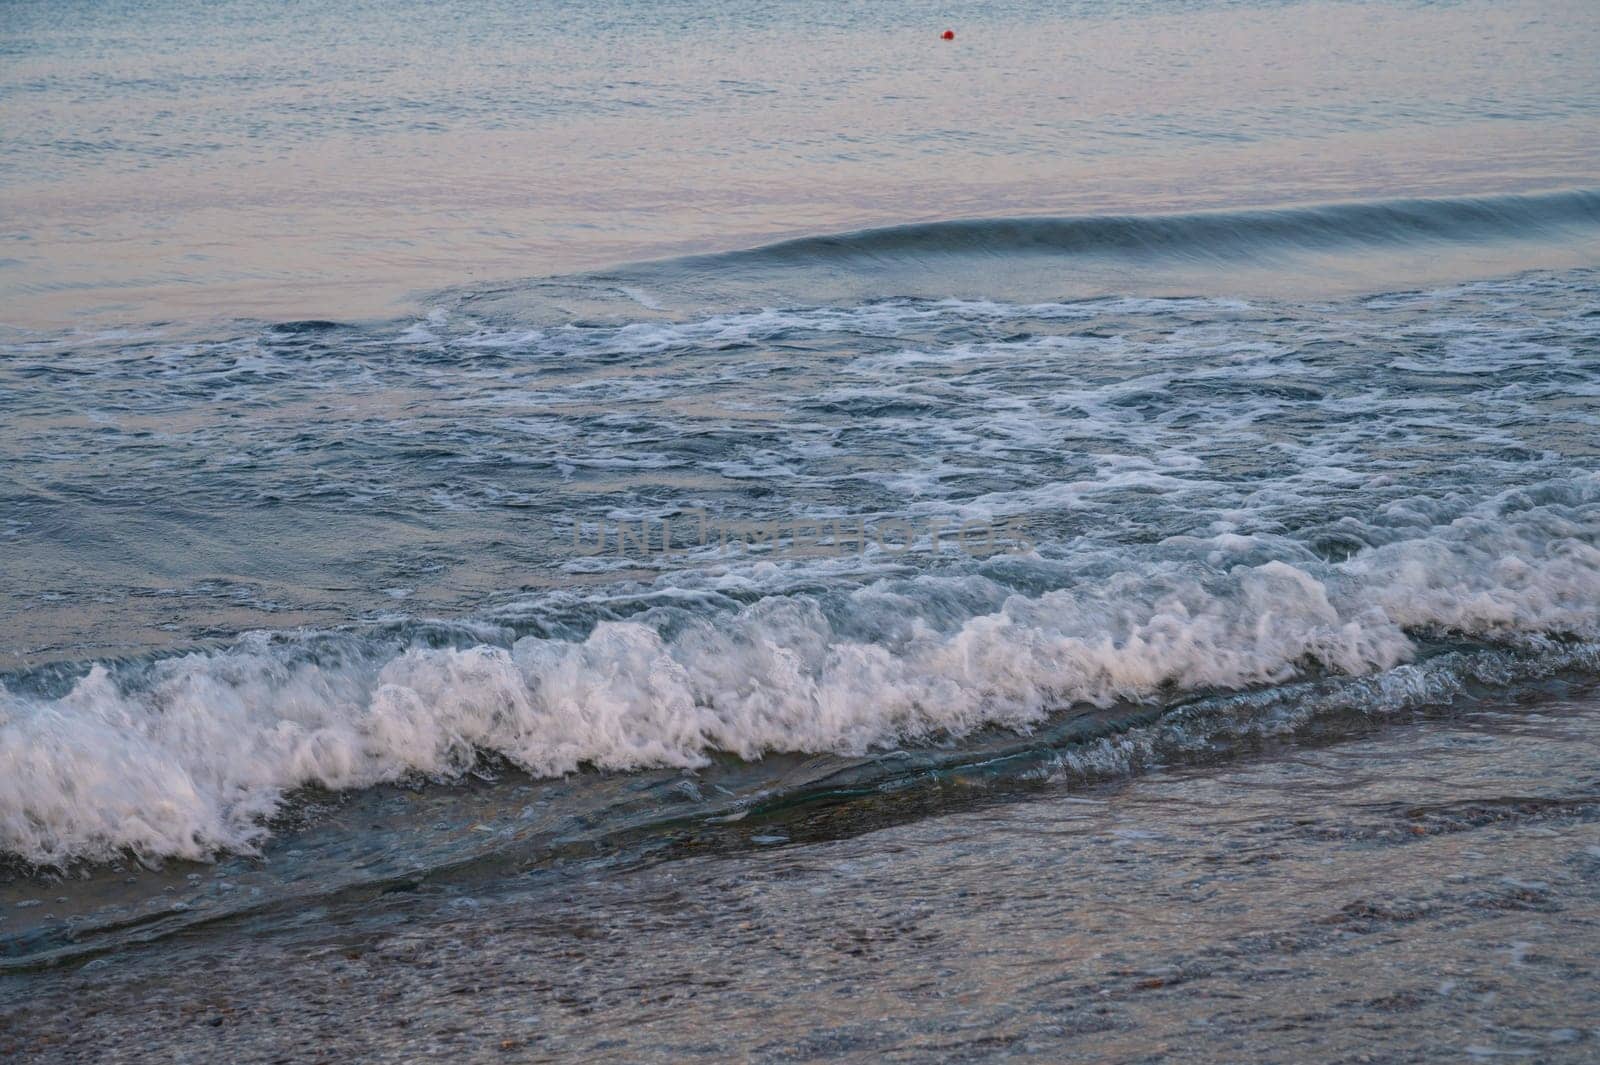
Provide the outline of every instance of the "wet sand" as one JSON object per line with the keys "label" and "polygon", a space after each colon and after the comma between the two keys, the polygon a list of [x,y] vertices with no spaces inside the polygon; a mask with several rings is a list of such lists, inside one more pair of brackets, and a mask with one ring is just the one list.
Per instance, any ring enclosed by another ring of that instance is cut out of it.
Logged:
{"label": "wet sand", "polygon": [[1595,960],[1600,953],[1600,716],[1592,702],[1556,702],[1394,727],[1331,747],[1288,749],[1245,763],[1158,772],[1098,790],[1048,786],[1025,799],[957,801],[932,816],[857,832],[839,812],[815,811],[752,836],[753,848],[618,871],[577,863],[530,891],[503,884],[402,895],[357,917],[307,921],[300,931],[205,930],[70,970],[10,978],[0,999],[0,1049],[10,1061],[409,1061],[445,1054],[453,1060],[711,1060],[1456,1061],[1506,1056],[1541,1061],[1593,1061],[1600,1035]]}

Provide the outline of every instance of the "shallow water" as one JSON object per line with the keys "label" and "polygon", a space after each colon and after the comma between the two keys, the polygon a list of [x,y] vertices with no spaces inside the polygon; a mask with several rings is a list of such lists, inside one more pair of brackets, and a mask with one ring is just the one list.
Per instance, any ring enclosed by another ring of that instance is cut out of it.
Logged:
{"label": "shallow water", "polygon": [[672,861],[637,864],[600,851],[530,877],[443,879],[345,908],[308,907],[273,937],[247,922],[168,942],[165,951],[118,956],[0,986],[8,1027],[0,1046],[39,1060],[92,1061],[114,1053],[157,1061],[190,1050],[247,1062],[307,1054],[390,1062],[446,1053],[455,1059],[961,1061],[1331,1061],[1592,1060],[1596,1043],[1592,940],[1600,912],[1600,794],[1596,793],[1594,695],[1575,692],[1530,706],[1463,713],[1321,746],[1301,744],[1230,766],[1175,768],[1099,789],[1042,780],[1017,802],[970,783],[935,801],[902,793],[763,823],[732,845],[707,826],[683,833]]}
{"label": "shallow water", "polygon": [[[335,925],[362,936],[433,893],[494,896],[601,854],[608,870],[668,867],[708,849],[759,872],[769,851],[964,816],[968,796],[1047,803],[1138,774],[1192,771],[1193,788],[1294,744],[1326,751],[1401,722],[1377,761],[1519,708],[1572,721],[1571,795],[1582,795],[1600,656],[1600,102],[1595,13],[1579,3],[964,6],[953,46],[936,40],[947,11],[831,5],[333,5],[153,5],[5,6],[0,102],[7,124],[0,344],[0,966],[17,971],[201,949]],[[1536,774],[1550,747],[1509,742],[1468,767],[1485,782]]]}

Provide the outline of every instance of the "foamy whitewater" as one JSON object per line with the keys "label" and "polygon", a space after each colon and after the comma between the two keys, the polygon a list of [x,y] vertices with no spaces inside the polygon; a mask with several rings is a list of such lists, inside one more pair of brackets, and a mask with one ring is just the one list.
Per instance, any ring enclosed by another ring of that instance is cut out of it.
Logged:
{"label": "foamy whitewater", "polygon": [[[634,308],[589,319],[453,296],[416,320],[362,327],[315,323],[197,336],[162,327],[135,334],[11,334],[0,356],[0,387],[10,419],[6,546],[23,561],[4,591],[6,619],[38,642],[0,686],[0,850],[29,862],[211,856],[260,848],[300,790],[459,778],[496,757],[537,777],[709,766],[721,756],[960,749],[972,736],[1031,731],[1094,709],[1102,721],[1185,722],[1191,744],[1221,726],[1193,708],[1225,700],[1227,726],[1294,732],[1318,704],[1304,693],[1294,714],[1271,692],[1356,678],[1340,705],[1369,716],[1483,685],[1506,693],[1560,672],[1593,672],[1600,640],[1600,274],[1582,269],[1330,302],[1131,297],[1037,302],[902,297],[677,315],[667,280],[695,264],[571,282]],[[837,551],[687,531],[843,520],[897,532]],[[87,552],[142,562],[85,568]]]}
{"label": "foamy whitewater", "polygon": [[1593,0],[774,0],[317,0],[143,0],[125,4],[3,0],[0,25],[0,1061],[1123,1061],[1595,1060],[1600,871],[1600,5]]}

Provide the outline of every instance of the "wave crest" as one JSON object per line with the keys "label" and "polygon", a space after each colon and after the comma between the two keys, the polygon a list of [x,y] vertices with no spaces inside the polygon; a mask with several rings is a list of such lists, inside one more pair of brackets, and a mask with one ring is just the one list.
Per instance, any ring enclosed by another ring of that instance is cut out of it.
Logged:
{"label": "wave crest", "polygon": [[[455,778],[490,751],[537,775],[704,765],[716,751],[754,760],[772,751],[856,753],[908,743],[951,740],[991,727],[1028,731],[1069,707],[1162,703],[1205,691],[1247,689],[1317,674],[1379,674],[1416,658],[1424,640],[1439,633],[1505,643],[1600,637],[1600,476],[1584,475],[1546,490],[1537,506],[1520,490],[1420,536],[1383,545],[1323,567],[1274,559],[1232,566],[1135,559],[1105,580],[1003,599],[1001,607],[953,619],[941,613],[947,577],[919,577],[922,596],[879,583],[856,589],[830,612],[815,595],[772,595],[731,612],[695,614],[681,607],[649,620],[600,622],[580,641],[527,636],[507,646],[411,647],[347,636],[323,646],[310,634],[253,633],[225,651],[176,657],[113,670],[97,664],[57,699],[0,690],[0,849],[43,864],[122,852],[193,858],[258,847],[287,793],[296,787],[355,788],[414,775]],[[843,631],[831,617],[887,614],[899,622],[873,639]]]}

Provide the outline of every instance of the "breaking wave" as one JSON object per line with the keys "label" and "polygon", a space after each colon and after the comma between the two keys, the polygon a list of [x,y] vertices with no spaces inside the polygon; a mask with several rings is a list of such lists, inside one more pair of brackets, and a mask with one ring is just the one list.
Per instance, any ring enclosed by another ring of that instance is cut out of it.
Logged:
{"label": "breaking wave", "polygon": [[581,639],[528,636],[432,645],[418,638],[311,632],[250,633],[226,649],[119,666],[95,665],[60,694],[0,690],[0,849],[40,864],[133,852],[194,858],[259,846],[290,791],[298,787],[357,788],[413,776],[456,778],[489,752],[541,777],[580,771],[703,766],[719,751],[750,760],[777,751],[859,753],[907,744],[952,742],[992,726],[1025,732],[1074,707],[1159,706],[1211,692],[1261,688],[1316,676],[1366,676],[1396,670],[1448,639],[1534,652],[1600,637],[1600,475],[1580,475],[1503,494],[1424,534],[1361,551],[1340,562],[1245,560],[1261,546],[1232,533],[1129,556],[1105,578],[1029,594],[1008,591],[984,573],[876,581],[847,590],[766,595],[733,610],[681,605],[596,625]]}

